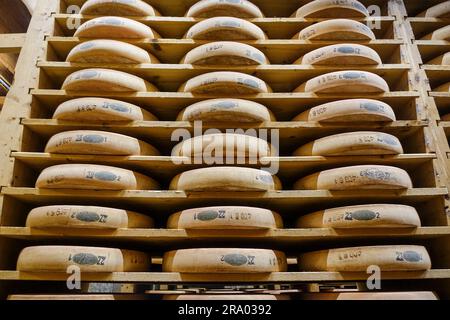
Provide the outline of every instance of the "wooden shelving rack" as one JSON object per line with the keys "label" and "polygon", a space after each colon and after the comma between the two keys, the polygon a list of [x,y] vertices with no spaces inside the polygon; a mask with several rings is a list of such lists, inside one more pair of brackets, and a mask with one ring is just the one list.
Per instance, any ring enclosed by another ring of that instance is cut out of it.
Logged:
{"label": "wooden shelving rack", "polygon": [[[93,17],[67,14],[67,6],[83,4],[84,0],[39,0],[17,66],[15,83],[5,101],[0,118],[0,160],[2,167],[0,174],[0,299],[12,293],[63,292],[67,275],[54,273],[26,273],[15,271],[18,254],[25,246],[41,244],[57,244],[102,245],[143,250],[152,254],[154,267],[152,272],[99,274],[82,275],[85,282],[130,283],[143,285],[147,289],[189,285],[260,285],[319,290],[322,285],[332,284],[361,286],[368,277],[366,273],[298,272],[294,259],[299,252],[323,248],[377,244],[421,244],[428,248],[433,264],[432,270],[425,272],[383,272],[383,290],[433,290],[442,298],[450,298],[450,236],[448,192],[450,185],[450,148],[446,138],[450,136],[450,122],[440,121],[440,116],[450,112],[450,95],[431,91],[434,86],[450,79],[450,68],[428,65],[426,61],[449,50],[450,42],[417,40],[424,33],[449,23],[444,19],[412,18],[433,1],[362,0],[365,5],[379,5],[383,12],[379,19],[381,28],[374,30],[378,40],[362,43],[378,51],[383,61],[381,66],[360,68],[381,75],[388,83],[392,92],[369,97],[391,104],[398,120],[389,124],[355,124],[353,130],[374,130],[390,133],[400,138],[406,153],[398,156],[326,157],[290,157],[295,147],[320,137],[350,130],[348,126],[289,121],[296,115],[310,107],[346,97],[341,95],[322,96],[306,93],[291,93],[296,86],[317,75],[342,69],[338,67],[315,67],[291,64],[306,52],[331,43],[292,40],[292,35],[319,19],[287,18],[307,0],[252,0],[270,17],[251,20],[269,34],[269,40],[247,42],[263,51],[273,64],[267,66],[220,69],[235,70],[252,74],[266,81],[276,92],[243,97],[263,104],[273,111],[279,121],[260,124],[258,128],[275,128],[281,130],[281,156],[269,160],[280,163],[279,176],[286,190],[263,193],[241,192],[229,193],[166,191],[169,181],[178,173],[199,165],[174,165],[169,157],[171,148],[170,135],[177,128],[193,129],[191,123],[174,121],[180,109],[207,97],[175,92],[182,83],[196,75],[211,71],[215,68],[178,64],[184,53],[205,42],[181,39],[186,30],[198,20],[182,16],[196,0],[146,0],[160,10],[163,16],[137,19],[158,31],[163,39],[130,41],[160,58],[161,64],[132,66],[116,65],[103,66],[135,74],[155,84],[161,92],[139,92],[135,94],[110,94],[106,96],[134,103],[154,113],[161,121],[147,121],[113,125],[91,124],[51,120],[51,115],[59,103],[77,97],[60,90],[63,79],[70,73],[94,65],[64,63],[68,51],[80,42],[66,26],[67,19],[79,17],[83,21]],[[200,279],[189,275],[159,272],[162,253],[168,250],[204,245],[274,248],[284,250],[289,258],[289,271],[266,276],[248,275],[243,279],[233,275],[208,276]],[[162,229],[119,230],[112,232],[54,232],[25,228],[24,223],[29,210],[39,205],[69,203],[74,204],[92,204],[131,208],[151,214]],[[423,226],[414,230],[356,231],[342,233],[329,229],[292,229],[289,222],[298,215],[333,206],[383,202],[407,204],[417,207]],[[232,235],[195,234],[180,230],[163,230],[165,219],[172,213],[185,208],[217,204],[226,205],[235,204],[260,206],[276,210],[285,218],[287,228],[249,235],[236,233]],[[163,183],[163,191],[92,192],[39,190],[33,186],[41,169],[62,163],[93,163],[115,165],[146,173]],[[289,190],[293,180],[323,169],[356,164],[380,164],[393,165],[407,170],[413,180],[414,188],[404,191],[363,191]],[[150,142],[164,152],[160,157],[143,156],[117,157],[72,155],[68,156],[46,154],[42,151],[48,138],[55,133],[77,129],[101,129],[133,136]]]}

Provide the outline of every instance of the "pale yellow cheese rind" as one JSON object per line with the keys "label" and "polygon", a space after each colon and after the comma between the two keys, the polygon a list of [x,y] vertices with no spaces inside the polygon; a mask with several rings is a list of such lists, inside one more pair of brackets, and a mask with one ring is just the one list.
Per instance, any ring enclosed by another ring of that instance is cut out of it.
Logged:
{"label": "pale yellow cheese rind", "polygon": [[228,16],[240,18],[263,18],[264,16],[260,9],[256,5],[249,1],[245,0],[202,0],[192,5],[186,13],[185,17],[204,18],[208,18],[222,16]]}
{"label": "pale yellow cheese rind", "polygon": [[140,0],[87,0],[83,5],[80,10],[80,14],[88,15],[125,16],[159,16],[159,14],[152,6],[145,2]]}
{"label": "pale yellow cheese rind", "polygon": [[299,8],[292,16],[300,18],[330,18],[351,17],[358,18],[370,16],[367,9],[361,2],[354,0],[316,0],[308,3]]}
{"label": "pale yellow cheese rind", "polygon": [[332,66],[341,65],[377,65],[382,64],[382,60],[377,52],[371,48],[363,45],[357,44],[343,43],[341,44],[331,45],[316,49],[306,54],[295,62],[295,64],[316,65],[328,65]]}
{"label": "pale yellow cheese rind", "polygon": [[418,17],[440,18],[446,18],[450,17],[450,1],[443,1],[443,2],[431,7],[424,11],[419,14]]}
{"label": "pale yellow cheese rind", "polygon": [[318,40],[341,41],[351,40],[352,41],[360,41],[375,40],[376,38],[372,30],[366,25],[358,21],[347,19],[331,19],[320,22],[314,24],[305,28],[293,37],[294,39],[307,40]]}

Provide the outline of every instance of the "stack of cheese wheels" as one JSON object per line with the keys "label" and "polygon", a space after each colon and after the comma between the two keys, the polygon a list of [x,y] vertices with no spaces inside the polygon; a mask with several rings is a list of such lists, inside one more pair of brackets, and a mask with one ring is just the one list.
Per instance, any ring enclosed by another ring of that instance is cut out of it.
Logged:
{"label": "stack of cheese wheels", "polygon": [[321,94],[336,93],[361,93],[372,94],[389,92],[390,90],[386,81],[378,75],[373,73],[364,71],[349,70],[347,71],[343,71],[333,72],[318,76],[308,81],[297,88],[293,92],[309,92]]}
{"label": "stack of cheese wheels", "polygon": [[160,15],[152,6],[145,2],[140,0],[87,0],[81,8],[80,13],[86,15],[106,15],[129,16],[155,16]]}
{"label": "stack of cheese wheels", "polygon": [[109,63],[130,64],[153,63],[159,63],[159,60],[145,50],[137,46],[122,41],[103,39],[93,40],[81,43],[74,47],[69,53],[66,59],[67,62],[80,63]]}
{"label": "stack of cheese wheels", "polygon": [[132,190],[159,189],[158,183],[146,176],[132,171],[120,168],[100,165],[80,164],[65,164],[63,165],[57,165],[49,167],[43,170],[39,176],[36,183],[36,188],[51,189],[74,189],[97,190]]}
{"label": "stack of cheese wheels", "polygon": [[438,29],[422,38],[422,40],[440,40],[449,41],[450,39],[450,25],[448,25],[439,29]]}
{"label": "stack of cheese wheels", "polygon": [[445,54],[438,57],[427,62],[427,64],[447,65],[450,65],[450,52],[445,53]]}
{"label": "stack of cheese wheels", "polygon": [[409,228],[421,226],[421,221],[415,208],[407,205],[387,204],[370,204],[366,205],[359,205],[342,207],[327,209],[305,215],[301,217],[297,220],[297,227],[302,228],[327,228],[344,229],[367,228]]}
{"label": "stack of cheese wheels", "polygon": [[309,271],[325,271],[348,272],[366,272],[368,267],[374,265],[378,266],[383,271],[402,271],[427,270],[431,268],[430,258],[425,247],[413,245],[392,245],[387,246],[378,246],[358,247],[331,249],[312,252],[301,254],[298,259],[300,270]]}
{"label": "stack of cheese wheels", "polygon": [[446,83],[441,85],[433,89],[433,91],[440,92],[448,92],[446,93],[450,92],[450,82],[448,82]]}
{"label": "stack of cheese wheels", "polygon": [[188,157],[192,158],[197,157],[203,157],[205,162],[208,163],[208,158],[217,160],[239,158],[243,160],[252,159],[256,161],[260,158],[276,155],[278,151],[267,142],[267,141],[257,137],[243,134],[225,133],[219,133],[197,136],[179,143],[172,150],[172,156]]}
{"label": "stack of cheese wheels", "polygon": [[284,253],[278,251],[262,249],[223,248],[202,248],[200,249],[185,249],[166,252],[163,258],[163,272],[198,273],[236,273],[240,274],[282,272],[287,270],[287,260]]}
{"label": "stack of cheese wheels", "polygon": [[369,99],[345,99],[323,104],[312,108],[302,113],[293,119],[293,121],[303,121],[326,122],[384,122],[389,122],[397,120],[395,114],[392,108],[387,104],[380,101]]}
{"label": "stack of cheese wheels", "polygon": [[295,156],[334,156],[357,155],[402,154],[403,150],[402,146],[398,138],[392,135],[380,132],[363,131],[359,132],[354,132],[344,133],[328,136],[311,142],[297,149],[293,154]]}
{"label": "stack of cheese wheels", "polygon": [[95,18],[84,23],[76,30],[74,36],[82,38],[87,38],[108,39],[112,38],[135,39],[156,39],[161,37],[149,27],[137,21],[128,18],[108,16],[101,17]]}
{"label": "stack of cheese wheels", "polygon": [[206,168],[196,169],[184,172],[178,175],[170,182],[170,190],[201,191],[264,191],[277,190],[281,189],[281,183],[277,177],[272,175],[266,171],[257,169],[241,167],[210,167]]}
{"label": "stack of cheese wheels", "polygon": [[222,16],[229,16],[241,18],[263,18],[264,16],[260,9],[255,5],[251,2],[246,0],[201,0],[190,7],[185,16],[187,17],[200,18],[208,18]]}
{"label": "stack of cheese wheels", "polygon": [[417,16],[419,17],[442,18],[449,18],[450,16],[450,1],[445,1],[443,2],[438,4],[422,12]]}
{"label": "stack of cheese wheels", "polygon": [[412,182],[408,174],[405,170],[396,167],[376,165],[361,165],[332,169],[323,171],[310,175],[299,180],[294,185],[294,189],[319,190],[344,190],[367,189],[403,189],[412,188]]}
{"label": "stack of cheese wheels", "polygon": [[220,206],[216,207],[209,207],[188,209],[172,214],[169,218],[167,224],[167,228],[172,229],[201,230],[219,230],[223,231],[230,230],[262,230],[282,228],[283,224],[282,220],[279,214],[270,210],[261,208],[236,206]]}
{"label": "stack of cheese wheels", "polygon": [[254,24],[246,20],[232,17],[215,17],[200,21],[189,29],[184,38],[199,40],[265,40],[267,37],[263,30]]}
{"label": "stack of cheese wheels", "polygon": [[344,44],[329,45],[312,51],[306,54],[295,62],[296,64],[317,65],[378,65],[382,63],[381,59],[377,52],[371,48],[360,44],[352,44],[342,43]]}
{"label": "stack of cheese wheels", "polygon": [[151,259],[147,254],[136,251],[111,248],[70,246],[34,246],[23,249],[18,256],[17,271],[34,272],[62,272],[66,273],[69,267],[74,266],[78,266],[81,272],[130,272],[149,271],[151,264]]}
{"label": "stack of cheese wheels", "polygon": [[53,115],[53,119],[68,121],[99,122],[119,122],[142,121],[157,121],[157,118],[149,112],[135,105],[125,102],[112,99],[88,97],[74,99],[64,102],[57,107]]}
{"label": "stack of cheese wheels", "polygon": [[291,17],[304,18],[335,18],[344,17],[363,18],[369,16],[369,13],[367,9],[363,4],[356,0],[342,0],[338,1],[334,0],[317,0],[308,3],[299,8]]}
{"label": "stack of cheese wheels", "polygon": [[180,87],[178,91],[181,92],[187,92],[195,94],[222,94],[226,95],[241,94],[248,94],[269,93],[273,91],[264,81],[247,74],[238,72],[222,71],[217,72],[211,72],[197,76],[189,80]]}
{"label": "stack of cheese wheels", "polygon": [[184,56],[180,63],[184,64],[203,65],[261,65],[270,63],[264,54],[258,49],[246,44],[232,41],[219,41],[202,45],[191,50]]}
{"label": "stack of cheese wheels", "polygon": [[201,101],[191,105],[184,109],[178,116],[177,121],[193,121],[216,122],[256,122],[275,121],[275,117],[269,109],[263,105],[256,102],[240,99],[225,98],[221,99],[210,99]]}
{"label": "stack of cheese wheels", "polygon": [[147,155],[156,156],[160,154],[154,147],[146,143],[135,138],[120,134],[103,131],[79,130],[74,131],[69,131],[56,134],[50,138],[45,148],[45,152],[49,153],[64,154],[91,154],[95,155],[99,154],[104,155],[121,155],[125,156],[138,155]]}
{"label": "stack of cheese wheels", "polygon": [[168,295],[164,296],[163,300],[193,300],[222,301],[231,300],[229,301],[248,300],[258,300],[262,301],[275,300],[279,300],[279,297],[275,295],[265,294],[194,294],[184,294],[182,295]]}
{"label": "stack of cheese wheels", "polygon": [[345,41],[349,40],[354,41],[360,41],[375,40],[376,36],[368,26],[358,21],[347,19],[332,19],[330,20],[322,21],[307,27],[294,36],[294,39],[307,40],[317,40],[340,41]]}
{"label": "stack of cheese wheels", "polygon": [[150,83],[134,75],[119,71],[110,69],[91,68],[77,71],[69,75],[65,80],[62,86],[63,90],[71,91],[102,92],[144,92],[148,91],[152,92],[159,91],[156,87]]}
{"label": "stack of cheese wheels", "polygon": [[27,217],[26,226],[32,228],[41,228],[39,229],[50,228],[79,229],[108,229],[131,228],[153,228],[154,222],[151,217],[135,212],[119,209],[103,207],[89,206],[61,205],[54,205],[35,208],[30,211]]}
{"label": "stack of cheese wheels", "polygon": [[439,300],[436,294],[430,291],[405,291],[403,292],[348,292],[316,293],[311,293],[301,294],[300,297],[301,300]]}

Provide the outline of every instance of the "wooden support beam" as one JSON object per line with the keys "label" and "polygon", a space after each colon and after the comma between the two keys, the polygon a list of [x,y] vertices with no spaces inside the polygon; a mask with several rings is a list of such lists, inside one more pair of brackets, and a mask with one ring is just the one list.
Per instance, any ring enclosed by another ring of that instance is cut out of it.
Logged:
{"label": "wooden support beam", "polygon": [[0,53],[19,53],[24,44],[26,36],[26,33],[13,33],[11,34],[0,34]]}

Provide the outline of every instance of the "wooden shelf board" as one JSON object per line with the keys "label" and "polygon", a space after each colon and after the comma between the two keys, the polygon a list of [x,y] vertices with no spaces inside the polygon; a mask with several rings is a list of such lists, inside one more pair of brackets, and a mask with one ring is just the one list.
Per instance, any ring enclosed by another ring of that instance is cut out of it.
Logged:
{"label": "wooden shelf board", "polygon": [[19,53],[25,41],[26,35],[25,33],[3,33],[5,34],[0,34],[0,53]]}

